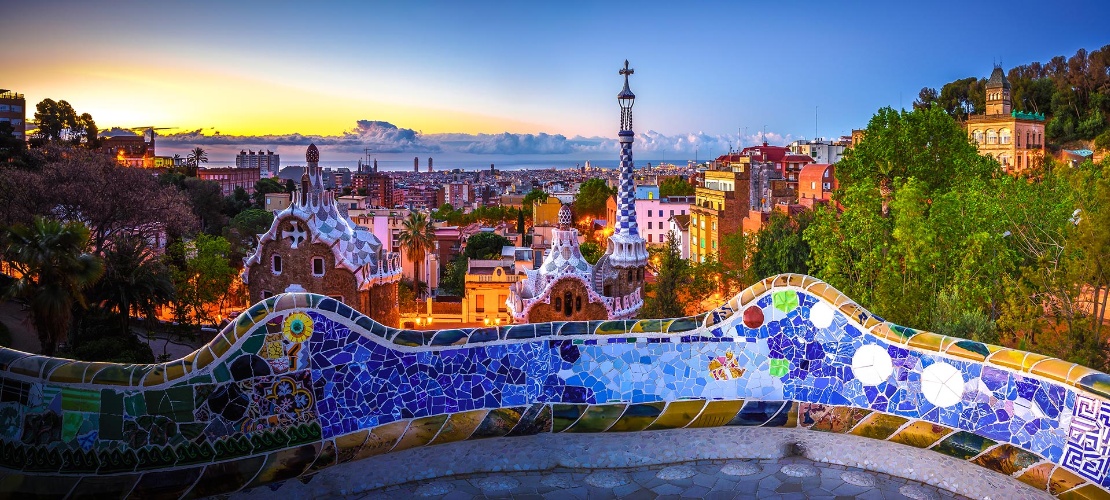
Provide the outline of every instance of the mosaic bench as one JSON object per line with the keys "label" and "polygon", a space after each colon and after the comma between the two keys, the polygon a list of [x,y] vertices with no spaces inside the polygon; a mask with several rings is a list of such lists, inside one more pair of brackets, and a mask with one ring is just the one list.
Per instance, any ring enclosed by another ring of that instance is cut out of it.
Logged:
{"label": "mosaic bench", "polygon": [[333,299],[311,294],[283,294],[253,305],[209,344],[181,360],[155,365],[122,365],[51,358],[0,349],[0,494],[10,497],[206,497],[308,477],[329,466],[405,449],[479,438],[567,432],[624,432],[718,426],[779,426],[854,435],[923,448],[971,462],[1063,498],[1110,498],[1110,376],[1088,368],[1035,354],[910,329],[883,321],[821,281],[802,275],[778,275],[754,285],[716,310],[692,318],[556,323],[432,331],[399,330],[380,325]]}

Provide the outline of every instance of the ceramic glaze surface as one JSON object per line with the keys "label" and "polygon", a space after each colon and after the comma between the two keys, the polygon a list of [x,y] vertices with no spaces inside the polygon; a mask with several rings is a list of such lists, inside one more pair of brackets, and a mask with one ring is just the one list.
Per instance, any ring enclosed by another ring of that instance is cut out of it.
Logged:
{"label": "ceramic glaze surface", "polygon": [[309,475],[331,465],[415,447],[472,439],[554,432],[620,432],[735,425],[796,427],[856,435],[924,448],[972,462],[1062,497],[1105,497],[1110,486],[1110,378],[1094,370],[1038,355],[909,329],[881,321],[821,281],[799,275],[780,275],[759,283],[714,311],[693,318],[555,323],[423,332],[386,328],[333,299],[311,294],[284,294],[255,305],[211,343],[184,359],[157,366],[75,362],[0,349],[0,492],[62,497],[99,492],[171,498],[217,495]]}

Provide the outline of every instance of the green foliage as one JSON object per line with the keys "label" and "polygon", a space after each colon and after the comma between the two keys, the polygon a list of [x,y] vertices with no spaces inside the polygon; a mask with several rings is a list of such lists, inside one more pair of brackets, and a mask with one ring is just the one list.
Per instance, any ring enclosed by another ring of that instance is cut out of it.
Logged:
{"label": "green foliage", "polygon": [[685,316],[686,310],[683,289],[691,282],[691,270],[689,261],[681,258],[677,241],[672,233],[668,233],[667,243],[659,250],[653,251],[652,262],[658,262],[655,282],[649,285],[639,317],[644,318],[671,318]]}
{"label": "green foliage", "polygon": [[431,212],[430,219],[438,221],[442,221],[454,226],[463,226],[475,223],[492,226],[503,222],[507,223],[518,220],[520,211],[514,207],[490,206],[481,206],[468,213],[464,213],[461,209],[456,209],[449,204],[445,204]]}
{"label": "green foliage", "polygon": [[468,267],[469,258],[464,254],[460,254],[455,260],[447,263],[441,276],[437,292],[441,295],[463,296],[465,293],[465,277]]}
{"label": "green foliage", "polygon": [[231,254],[231,243],[221,236],[212,236],[199,233],[194,241],[179,241],[169,247],[167,253],[176,292],[174,305],[177,321],[181,323],[208,324],[214,323],[213,313],[215,308],[221,309],[235,298],[231,286],[238,277],[238,271],[229,261]]}
{"label": "green foliage", "polygon": [[257,243],[258,235],[265,233],[271,227],[275,215],[265,209],[251,208],[238,213],[231,221],[225,231],[225,236],[232,244],[233,262],[246,256],[254,247]]}
{"label": "green foliage", "polygon": [[598,243],[590,241],[580,244],[580,251],[584,259],[591,264],[596,264],[599,259],[604,255],[604,251]]}
{"label": "green foliage", "polygon": [[433,249],[435,244],[435,230],[431,221],[425,213],[413,211],[402,224],[402,228],[398,236],[398,242],[405,252],[409,260],[413,262],[414,270],[413,276],[415,281],[413,291],[414,295],[419,296],[415,285],[420,281],[419,270],[427,251]]}
{"label": "green foliage", "polygon": [[203,231],[210,235],[220,235],[227,224],[228,218],[224,210],[225,202],[220,185],[213,181],[207,181],[192,177],[187,177],[182,179],[185,195],[189,198],[194,215],[199,219]]}
{"label": "green foliage", "polygon": [[208,163],[208,157],[206,152],[202,147],[197,146],[190,151],[187,157],[187,163],[190,168],[189,176],[193,177],[197,177],[197,171],[199,168],[201,163]]}
{"label": "green foliage", "polygon": [[146,241],[140,238],[128,237],[113,238],[103,255],[105,274],[92,288],[88,294],[90,299],[97,303],[99,307],[117,318],[117,334],[126,334],[129,330],[129,320],[133,311],[144,315],[148,320],[154,317],[158,307],[172,302],[175,292],[172,276],[168,268]]}
{"label": "green foliage", "polygon": [[[1045,63],[1036,62],[1011,68],[1006,77],[1011,86],[1011,100],[1013,110],[1046,113],[1046,137],[1057,144],[1078,140],[1091,140],[1106,132],[1110,123],[1110,53],[1110,44],[1088,53],[1085,49],[1080,49],[1071,57],[1057,56]],[[953,117],[960,119],[972,114],[982,114],[985,110],[985,80],[972,77],[957,80],[944,85],[935,103]]]}
{"label": "green foliage", "polygon": [[523,199],[523,204],[524,210],[530,214],[534,206],[537,202],[542,203],[548,199],[548,194],[544,191],[540,189],[533,189],[528,193],[527,193]]}
{"label": "green foliage", "polygon": [[287,186],[276,179],[270,178],[263,178],[255,183],[254,192],[251,196],[253,202],[254,208],[265,209],[265,195],[272,193],[283,193],[287,192]]}
{"label": "green foliage", "polygon": [[752,269],[756,276],[771,276],[783,273],[808,274],[808,262],[810,258],[809,244],[803,239],[803,234],[813,220],[813,212],[806,210],[793,217],[779,211],[774,211],[767,226],[758,233],[755,251],[752,261]]}
{"label": "green foliage", "polygon": [[609,187],[604,179],[598,178],[591,178],[582,184],[575,198],[574,205],[574,212],[577,216],[582,217],[604,218],[606,214],[606,206],[608,199],[616,194],[616,190]]}
{"label": "green foliage", "polygon": [[224,198],[223,207],[224,205],[223,213],[229,218],[233,218],[242,212],[253,207],[253,203],[250,196],[242,186],[237,186],[232,194]]}
{"label": "green foliage", "polygon": [[473,259],[499,259],[501,255],[501,251],[503,247],[512,245],[512,242],[506,238],[496,233],[483,231],[470,236],[467,240],[463,254],[465,257]]}
{"label": "green foliage", "polygon": [[18,279],[10,283],[1,295],[20,299],[30,306],[31,319],[40,340],[43,355],[53,355],[58,342],[66,336],[72,322],[74,305],[84,309],[87,305],[85,291],[103,275],[103,262],[96,256],[86,252],[89,242],[89,231],[83,224],[62,222],[37,216],[30,225],[17,224],[4,229],[0,235],[0,248],[3,260],[9,263]]}
{"label": "green foliage", "polygon": [[669,177],[659,183],[660,197],[679,196],[691,196],[695,194],[695,188],[691,183],[680,177]]}

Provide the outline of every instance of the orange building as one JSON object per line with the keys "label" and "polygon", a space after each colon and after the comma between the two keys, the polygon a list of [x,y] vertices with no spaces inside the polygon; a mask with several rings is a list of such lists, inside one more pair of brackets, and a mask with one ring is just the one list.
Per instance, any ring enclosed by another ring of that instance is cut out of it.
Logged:
{"label": "orange building", "polygon": [[977,144],[979,153],[996,159],[1002,166],[1004,172],[1018,172],[1039,165],[1043,161],[1045,149],[1044,138],[1045,119],[1043,114],[1014,111],[1011,104],[1010,86],[1000,66],[995,67],[986,85],[986,109],[983,115],[971,116],[964,124],[970,138]]}

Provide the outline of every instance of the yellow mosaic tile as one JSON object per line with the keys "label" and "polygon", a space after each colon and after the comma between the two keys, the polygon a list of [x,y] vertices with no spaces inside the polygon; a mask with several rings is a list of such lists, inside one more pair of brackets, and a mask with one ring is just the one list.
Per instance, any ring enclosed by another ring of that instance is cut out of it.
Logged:
{"label": "yellow mosaic tile", "polygon": [[566,429],[566,432],[603,432],[612,426],[624,412],[627,405],[623,403],[609,404],[591,405],[585,409],[582,414],[570,427]]}
{"label": "yellow mosaic tile", "polygon": [[1005,348],[994,353],[988,357],[988,362],[1022,372],[1022,363],[1025,357],[1026,352]]}
{"label": "yellow mosaic tile", "polygon": [[1077,385],[1078,381],[1084,377],[1091,374],[1102,373],[1098,371],[1081,365],[1074,365],[1072,370],[1069,371],[1067,381],[1068,384],[1073,386]]}
{"label": "yellow mosaic tile", "polygon": [[162,384],[166,382],[165,377],[165,364],[158,365],[154,365],[153,369],[142,379],[141,386],[147,387]]}
{"label": "yellow mosaic tile", "polygon": [[356,457],[366,441],[369,434],[368,430],[363,429],[337,437],[334,440],[336,448],[338,463],[344,463],[352,460]]}
{"label": "yellow mosaic tile", "polygon": [[793,428],[797,427],[798,422],[799,404],[796,402],[789,402],[790,407],[787,414],[787,418],[785,422],[782,427],[787,428]]}
{"label": "yellow mosaic tile", "polygon": [[67,383],[83,383],[83,376],[88,364],[86,362],[74,362],[60,366],[51,372],[49,378],[50,382]]}
{"label": "yellow mosaic tile", "polygon": [[89,362],[83,377],[83,383],[91,383],[95,379],[95,375],[102,370],[117,366],[115,363],[97,362]]}
{"label": "yellow mosaic tile", "polygon": [[[1026,353],[1022,366],[1022,371],[1029,372],[1033,366],[1045,360],[1053,359],[1048,356],[1043,355],[1035,353]],[[1066,371],[1063,376],[1065,377],[1060,380],[1066,380]]]}
{"label": "yellow mosaic tile", "polygon": [[251,331],[255,324],[249,315],[243,314],[239,316],[238,320],[234,322],[235,327],[234,330],[234,339],[240,339]]}
{"label": "yellow mosaic tile", "polygon": [[986,451],[971,460],[971,462],[1006,475],[1012,475],[1031,466],[1036,463],[1040,462],[1042,458],[1032,453],[1009,444],[1004,443]]}
{"label": "yellow mosaic tile", "polygon": [[891,329],[887,323],[881,323],[870,329],[871,334],[883,340],[897,344],[904,344],[906,339]]}
{"label": "yellow mosaic tile", "polygon": [[1046,490],[1049,482],[1049,477],[1055,464],[1049,462],[1036,465],[1025,470],[1017,479],[1040,490]]}
{"label": "yellow mosaic tile", "polygon": [[194,369],[199,370],[204,368],[211,363],[215,358],[208,346],[203,346],[197,351],[197,355],[194,364]]}
{"label": "yellow mosaic tile", "polygon": [[225,355],[231,347],[232,343],[228,339],[221,335],[216,337],[208,346],[211,350],[215,357],[219,358]]}
{"label": "yellow mosaic tile", "polygon": [[[964,347],[959,344],[960,340],[952,337],[953,342],[943,349],[946,354],[968,360],[978,362],[983,362],[989,353],[985,354]],[[967,341],[974,345],[981,346],[986,349],[986,345],[977,342]]]}
{"label": "yellow mosaic tile", "polygon": [[818,282],[817,279],[807,275],[802,275],[802,281],[799,287],[806,289],[814,283]]}
{"label": "yellow mosaic tile", "polygon": [[946,337],[942,335],[930,332],[921,332],[911,336],[906,345],[915,348],[929,352],[942,352],[941,347]]}
{"label": "yellow mosaic tile", "polygon": [[704,400],[682,400],[670,402],[664,410],[664,411],[646,430],[672,429],[684,427],[694,420],[706,404]]}
{"label": "yellow mosaic tile", "polygon": [[726,400],[722,401],[709,401],[701,413],[688,427],[693,428],[715,427],[724,425],[736,417],[744,402],[743,400]]}
{"label": "yellow mosaic tile", "polygon": [[399,440],[404,433],[410,422],[409,420],[396,421],[373,428],[370,432],[361,448],[353,460],[357,460],[382,454],[390,451]]}
{"label": "yellow mosaic tile", "polygon": [[1056,467],[1055,471],[1052,472],[1048,483],[1050,493],[1057,495],[1061,493],[1072,489],[1088,481],[1063,467]]}
{"label": "yellow mosaic tile", "polygon": [[432,440],[443,426],[449,416],[447,414],[438,415],[420,418],[413,420],[398,443],[393,448],[392,452],[400,451],[406,449],[425,445]]}
{"label": "yellow mosaic tile", "polygon": [[631,404],[625,411],[623,415],[608,429],[608,432],[623,432],[640,431],[646,429],[649,425],[655,421],[665,408],[666,403],[662,402],[654,402],[650,403]]}
{"label": "yellow mosaic tile", "polygon": [[906,423],[908,419],[898,416],[875,412],[865,418],[848,432],[854,435],[876,439],[884,440],[888,438]]}
{"label": "yellow mosaic tile", "polygon": [[1037,363],[1030,368],[1030,373],[1042,376],[1062,382],[1066,382],[1069,373],[1075,364],[1054,358],[1048,358]]}
{"label": "yellow mosaic tile", "polygon": [[1093,484],[1089,484],[1064,492],[1058,495],[1059,500],[1110,500],[1110,493]]}
{"label": "yellow mosaic tile", "polygon": [[[8,367],[8,371],[13,374],[26,376],[33,378],[41,378],[43,367],[48,363],[51,358],[35,355],[21,358],[11,363]],[[81,380],[77,380],[79,383]]]}
{"label": "yellow mosaic tile", "polygon": [[925,421],[918,420],[907,426],[890,438],[889,441],[908,445],[920,448],[927,448],[952,432],[953,429],[943,426]]}
{"label": "yellow mosaic tile", "polygon": [[741,307],[746,305],[752,302],[757,296],[754,292],[753,288],[750,287],[741,292],[739,302]]}
{"label": "yellow mosaic tile", "polygon": [[168,365],[166,369],[166,377],[168,381],[172,381],[177,380],[187,375],[188,375],[191,365],[187,365],[183,362],[179,361],[178,362],[174,362]]}
{"label": "yellow mosaic tile", "polygon": [[488,412],[487,408],[451,414],[437,436],[428,445],[433,445],[464,440],[468,438],[481,423],[485,418]]}

